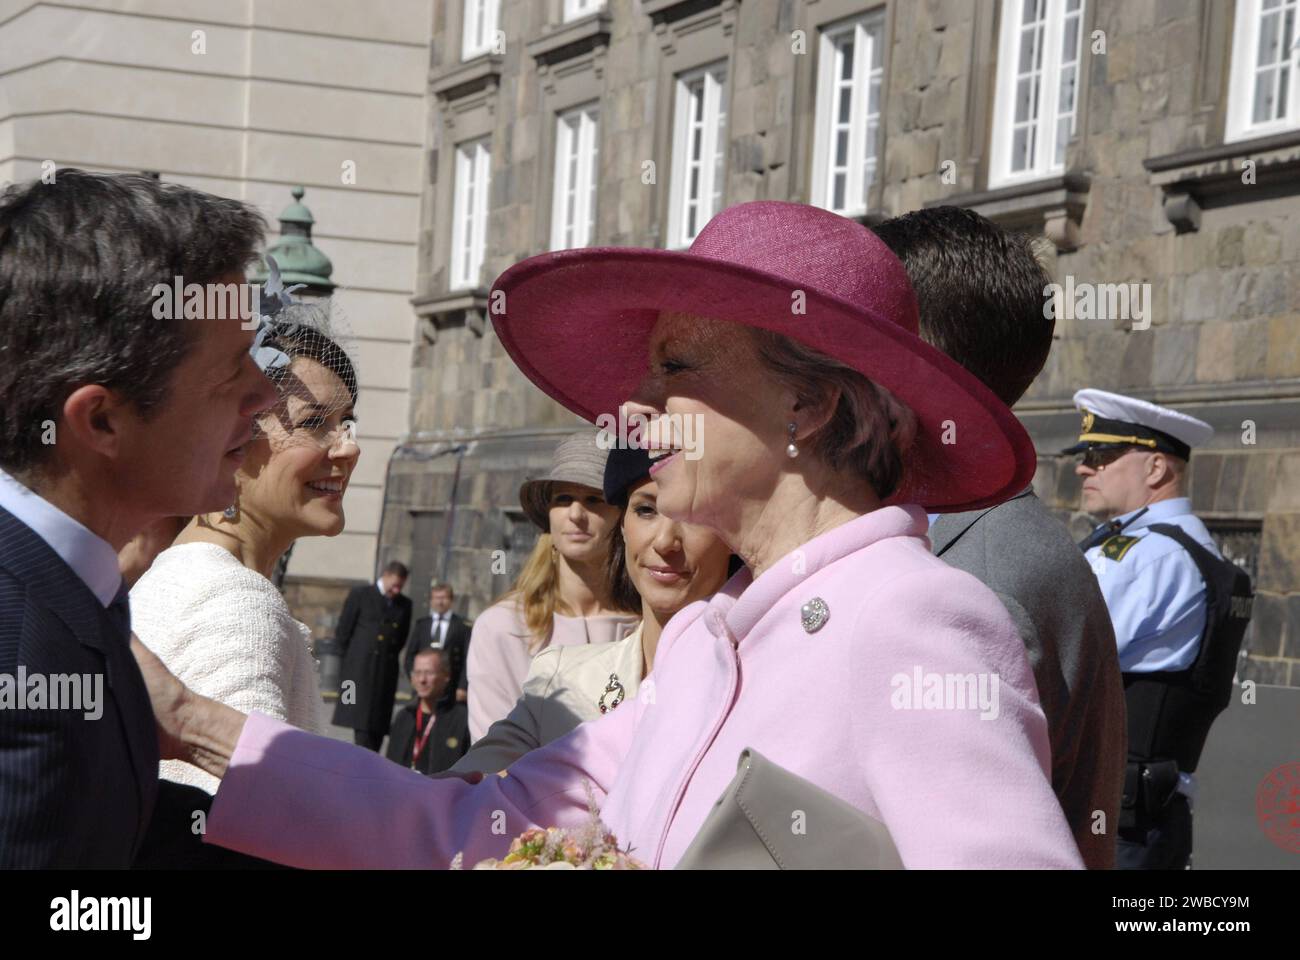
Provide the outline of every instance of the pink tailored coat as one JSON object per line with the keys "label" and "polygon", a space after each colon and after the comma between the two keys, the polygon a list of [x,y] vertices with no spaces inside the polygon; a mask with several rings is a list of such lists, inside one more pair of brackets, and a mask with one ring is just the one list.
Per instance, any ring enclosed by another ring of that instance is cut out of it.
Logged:
{"label": "pink tailored coat", "polygon": [[[506,853],[510,839],[531,826],[575,826],[585,821],[588,782],[611,829],[644,863],[664,869],[675,865],[733,776],[740,752],[748,746],[885,823],[907,868],[1078,868],[1082,860],[1051,787],[1048,733],[1023,645],[1009,615],[988,587],[930,554],[925,512],[909,506],[882,508],[822,534],[774,564],[755,581],[742,569],[716,596],[683,609],[664,630],[653,671],[635,699],[513,763],[507,775],[470,784],[456,778],[429,779],[350,745],[314,736],[254,713],[248,719],[210,813],[205,841],[297,866],[334,868],[445,867],[458,851],[467,864]],[[825,605],[825,623],[811,632],[800,611],[816,597]]]}

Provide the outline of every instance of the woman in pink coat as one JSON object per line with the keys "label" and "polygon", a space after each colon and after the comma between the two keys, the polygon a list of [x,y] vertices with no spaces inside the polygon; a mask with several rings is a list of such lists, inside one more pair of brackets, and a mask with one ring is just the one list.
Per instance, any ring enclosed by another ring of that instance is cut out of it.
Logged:
{"label": "woman in pink coat", "polygon": [[673,519],[711,527],[747,564],[716,596],[681,610],[663,632],[653,671],[630,703],[517,761],[504,778],[431,780],[348,745],[315,737],[255,713],[246,716],[188,693],[141,653],[160,723],[163,756],[181,756],[224,778],[208,819],[205,841],[302,867],[444,867],[460,851],[467,863],[503,855],[511,839],[530,826],[575,826],[585,821],[588,781],[613,832],[644,862],[663,869],[675,865],[731,779],[746,746],[885,823],[906,867],[1080,867],[1080,857],[1050,784],[1047,730],[1026,655],[1010,617],[987,587],[929,554],[926,511],[960,511],[998,502],[1024,488],[1035,469],[1032,445],[1009,411],[968,373],[916,337],[916,304],[901,265],[866,228],[828,212],[795,204],[760,202],[734,206],[715,217],[688,251],[593,249],[550,253],[521,262],[497,279],[508,309],[493,326],[519,367],[555,400],[595,423],[616,414],[655,451],[660,510]]}

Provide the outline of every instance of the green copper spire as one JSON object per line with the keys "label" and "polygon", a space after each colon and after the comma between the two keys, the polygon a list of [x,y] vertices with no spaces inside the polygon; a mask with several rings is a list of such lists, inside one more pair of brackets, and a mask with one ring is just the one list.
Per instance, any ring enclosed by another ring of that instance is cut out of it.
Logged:
{"label": "green copper spire", "polygon": [[[328,296],[336,286],[330,278],[333,268],[331,261],[312,243],[311,236],[314,218],[310,211],[301,201],[305,191],[302,186],[295,186],[291,191],[294,201],[280,215],[281,236],[268,247],[267,253],[274,256],[286,288],[295,284],[307,285],[300,293],[311,296]],[[251,274],[250,279],[255,283],[264,283],[269,276],[264,260]]]}

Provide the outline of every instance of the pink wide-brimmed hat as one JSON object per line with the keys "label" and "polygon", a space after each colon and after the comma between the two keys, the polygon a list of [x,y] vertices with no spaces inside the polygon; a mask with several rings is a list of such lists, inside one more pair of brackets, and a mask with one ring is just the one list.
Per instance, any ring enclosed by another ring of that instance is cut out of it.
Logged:
{"label": "pink wide-brimmed hat", "polygon": [[626,248],[590,248],[552,252],[532,257],[507,269],[494,283],[492,323],[504,348],[526,376],[553,399],[590,422],[616,411],[631,396],[648,368],[650,335],[660,312],[674,311],[759,327],[787,336],[842,362],[887,389],[915,412],[919,428],[916,443],[905,453],[903,483],[887,503],[918,503],[935,512],[953,512],[994,505],[1018,493],[1030,483],[1037,462],[1032,442],[1010,410],[972,374],[919,338],[916,300],[902,264],[870,230],[855,222],[813,206],[760,200],[734,206],[713,217],[686,251]]}

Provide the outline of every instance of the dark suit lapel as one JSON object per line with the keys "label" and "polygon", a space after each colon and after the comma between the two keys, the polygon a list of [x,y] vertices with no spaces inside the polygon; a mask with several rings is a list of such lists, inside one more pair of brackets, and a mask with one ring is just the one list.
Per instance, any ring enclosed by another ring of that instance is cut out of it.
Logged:
{"label": "dark suit lapel", "polygon": [[42,538],[6,510],[0,507],[0,565],[21,582],[34,598],[66,625],[83,644],[107,653],[107,639],[101,636],[101,619],[104,613],[98,599],[84,582]]}
{"label": "dark suit lapel", "polygon": [[[978,510],[957,513],[941,514],[931,527],[929,533],[934,555],[941,556],[981,518],[998,505]],[[1032,489],[1027,489],[1009,500],[1019,499],[1032,494]]]}
{"label": "dark suit lapel", "polygon": [[149,812],[141,786],[157,778],[158,751],[155,721],[148,693],[129,647],[129,636],[121,637],[110,616],[87,585],[44,540],[6,510],[0,507],[0,565],[22,582],[34,600],[64,623],[80,643],[97,651],[103,659],[105,690],[111,693],[118,721],[131,758],[141,819],[138,836],[142,835]]}

